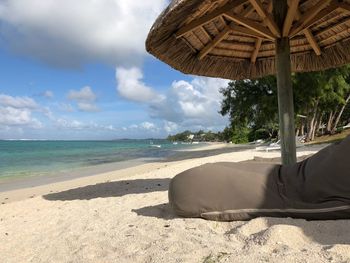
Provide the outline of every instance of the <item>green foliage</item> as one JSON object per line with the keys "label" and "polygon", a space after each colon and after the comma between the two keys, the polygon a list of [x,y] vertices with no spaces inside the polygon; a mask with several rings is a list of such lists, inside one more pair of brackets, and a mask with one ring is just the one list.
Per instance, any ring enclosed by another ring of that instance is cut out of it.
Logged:
{"label": "green foliage", "polygon": [[[350,65],[335,69],[331,69],[321,72],[297,73],[292,76],[294,95],[295,114],[307,117],[302,119],[296,118],[297,127],[303,132],[302,127],[306,127],[306,130],[311,133],[308,137],[313,138],[314,134],[318,131],[318,125],[325,123],[330,119],[333,129],[339,124],[347,124],[350,120],[350,103],[347,99],[350,94]],[[278,135],[279,122],[278,119],[278,108],[277,85],[275,76],[268,76],[257,80],[251,80],[231,81],[227,87],[220,90],[223,95],[223,99],[220,114],[229,116],[233,132],[233,141],[245,141],[247,129],[250,130],[248,137],[249,141],[272,138]]]}
{"label": "green foliage", "polygon": [[248,125],[237,126],[237,125],[233,128],[232,135],[232,142],[236,144],[240,144],[247,143],[249,142],[249,138],[250,130],[247,126]]}
{"label": "green foliage", "polygon": [[210,131],[206,133],[201,133],[203,134],[202,139],[203,137],[204,141],[214,141],[218,140],[218,134],[214,133]]}
{"label": "green foliage", "polygon": [[188,141],[189,135],[192,134],[191,131],[186,130],[186,131],[177,134],[172,136],[173,135],[170,135],[166,138],[170,141]]}
{"label": "green foliage", "polygon": [[343,118],[341,124],[343,126],[344,126],[350,123],[350,102],[345,109],[343,116]]}
{"label": "green foliage", "polygon": [[249,133],[248,137],[249,141],[254,141],[260,139],[265,139],[263,140],[270,139],[272,137],[276,137],[277,135],[277,130],[272,134],[267,130],[262,128],[261,129],[253,130]]}
{"label": "green foliage", "polygon": [[348,65],[340,68],[327,70],[320,72],[298,73],[293,76],[293,84],[296,112],[304,115],[318,107],[323,111],[326,112],[334,111],[339,105],[344,105],[346,96],[350,92],[349,81],[349,75],[350,71]]}
{"label": "green foliage", "polygon": [[[187,131],[182,132],[175,135],[169,135],[167,138],[168,140],[173,141],[180,141],[184,142],[195,141],[220,141],[222,136],[221,137],[221,133],[214,133],[210,131],[206,132],[205,132],[202,130],[196,132],[192,132],[187,130]],[[194,135],[193,139],[190,139],[190,135]]]}
{"label": "green foliage", "polygon": [[231,142],[232,142],[233,134],[233,129],[230,127],[226,127],[223,131],[218,133],[219,139],[220,141]]}
{"label": "green foliage", "polygon": [[230,82],[228,87],[220,90],[224,97],[221,107],[220,113],[223,115],[229,115],[230,117],[231,124],[236,125],[240,125],[246,123],[251,127],[258,126],[262,126],[268,123],[278,121],[277,87],[276,78],[272,76],[268,76],[257,80],[245,80]]}
{"label": "green foliage", "polygon": [[307,133],[306,140],[308,141],[313,140],[315,135],[318,131],[318,126],[321,122],[327,124],[325,132],[331,134],[337,132],[337,127],[346,121],[344,118],[344,110],[348,102],[347,98],[350,94],[350,69],[348,65],[340,68],[331,69],[321,72],[301,73],[295,74],[293,78],[294,84],[295,107],[297,113],[306,116],[305,120],[297,120],[297,124],[301,125],[305,124],[307,128]]}
{"label": "green foliage", "polygon": [[234,131],[234,142],[239,141],[250,141],[263,138],[258,137],[261,133],[255,133],[256,131],[261,130],[265,131],[264,136],[268,133],[270,137],[273,136],[278,128],[278,120],[277,87],[276,78],[272,76],[268,76],[257,80],[246,80],[230,82],[228,88],[223,88],[219,91],[223,94],[224,99],[221,106],[221,115],[230,115],[230,121]]}

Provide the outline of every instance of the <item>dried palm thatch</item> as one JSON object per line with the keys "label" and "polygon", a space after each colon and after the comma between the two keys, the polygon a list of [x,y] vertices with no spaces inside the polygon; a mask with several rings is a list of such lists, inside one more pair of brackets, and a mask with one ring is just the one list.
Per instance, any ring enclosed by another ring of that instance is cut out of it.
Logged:
{"label": "dried palm thatch", "polygon": [[293,72],[300,72],[320,70],[343,65],[350,62],[350,0],[289,0],[289,9],[282,30],[276,24],[272,17],[272,0],[174,0],[157,20],[151,30],[146,43],[147,50],[154,55],[174,68],[188,74],[192,74],[231,79],[255,78],[276,73],[275,54],[275,40],[281,36],[290,38],[291,59]]}

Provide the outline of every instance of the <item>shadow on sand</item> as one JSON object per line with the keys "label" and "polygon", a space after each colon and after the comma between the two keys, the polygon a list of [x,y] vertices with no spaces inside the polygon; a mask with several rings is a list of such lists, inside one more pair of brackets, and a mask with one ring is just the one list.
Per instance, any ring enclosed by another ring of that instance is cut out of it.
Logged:
{"label": "shadow on sand", "polygon": [[119,197],[131,194],[136,194],[149,193],[154,192],[167,191],[171,179],[166,178],[164,179],[146,179],[126,180],[113,182],[109,182],[86,186],[61,192],[44,195],[43,198],[47,200],[54,201],[61,201],[84,200],[89,200],[97,198]]}
{"label": "shadow on sand", "polygon": [[158,205],[144,207],[139,209],[133,209],[132,212],[134,212],[138,215],[141,216],[158,218],[159,219],[163,219],[167,220],[172,219],[179,218],[173,211],[170,206],[169,203],[166,203]]}

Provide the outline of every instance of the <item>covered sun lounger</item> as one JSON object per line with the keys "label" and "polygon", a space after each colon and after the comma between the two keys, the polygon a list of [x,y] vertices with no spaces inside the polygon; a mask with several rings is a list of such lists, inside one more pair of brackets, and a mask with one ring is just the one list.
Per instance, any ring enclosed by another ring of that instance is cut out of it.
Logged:
{"label": "covered sun lounger", "polygon": [[283,166],[279,164],[252,161],[239,163],[230,163],[226,162],[207,164],[186,171],[174,177],[170,183],[169,194],[169,202],[176,213],[181,216],[188,217],[200,217],[205,219],[225,221],[246,220],[262,216],[302,218],[312,220],[343,219],[350,218],[350,136],[341,142],[327,147],[316,154],[292,166]]}

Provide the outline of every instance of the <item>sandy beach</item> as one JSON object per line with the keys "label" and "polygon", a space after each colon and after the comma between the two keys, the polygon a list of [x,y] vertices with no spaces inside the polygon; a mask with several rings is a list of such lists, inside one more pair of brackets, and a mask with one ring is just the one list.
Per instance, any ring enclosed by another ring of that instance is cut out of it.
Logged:
{"label": "sandy beach", "polygon": [[[260,218],[245,222],[216,222],[199,219],[188,219],[180,218],[173,214],[168,204],[167,191],[171,178],[185,170],[206,163],[225,161],[237,162],[258,157],[270,158],[279,156],[279,152],[263,152],[250,149],[232,152],[232,146],[220,145],[213,145],[206,148],[197,149],[196,152],[184,153],[185,158],[166,162],[150,163],[106,173],[64,181],[9,191],[0,192],[0,262],[122,262],[277,262],[350,262],[350,220],[328,221],[310,221],[285,218]],[[298,156],[313,154],[323,146],[307,146],[299,149]]]}

